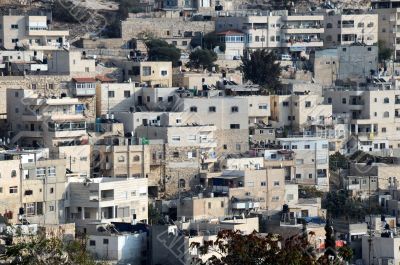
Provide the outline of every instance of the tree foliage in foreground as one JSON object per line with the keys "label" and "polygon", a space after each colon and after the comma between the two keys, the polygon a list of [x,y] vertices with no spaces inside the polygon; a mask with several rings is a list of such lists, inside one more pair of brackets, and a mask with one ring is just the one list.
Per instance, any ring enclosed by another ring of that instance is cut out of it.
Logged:
{"label": "tree foliage in foreground", "polygon": [[236,265],[240,264],[255,265],[315,265],[332,264],[339,265],[344,264],[339,253],[337,258],[331,264],[327,256],[323,256],[317,260],[314,250],[308,243],[308,236],[315,236],[311,231],[309,234],[301,234],[284,241],[281,247],[281,237],[271,234],[261,235],[255,231],[248,235],[244,235],[239,231],[224,230],[219,232],[216,240],[205,242],[202,246],[198,243],[192,243],[191,248],[197,248],[199,255],[212,254],[210,258],[204,262],[199,258],[195,258],[194,263],[204,265]]}
{"label": "tree foliage in foreground", "polygon": [[194,67],[197,68],[211,69],[218,57],[216,53],[214,51],[205,49],[198,49],[194,51],[188,56],[190,60],[189,64]]}
{"label": "tree foliage in foreground", "polygon": [[178,63],[180,59],[181,54],[180,50],[173,45],[169,44],[165,41],[160,39],[151,39],[145,42],[147,49],[149,60],[150,61],[171,61],[174,67],[178,66]]}
{"label": "tree foliage in foreground", "polygon": [[281,86],[280,78],[281,70],[280,63],[278,63],[276,55],[272,52],[265,49],[258,49],[250,54],[250,58],[245,57],[247,56],[242,57],[242,63],[241,68],[243,72],[245,79],[268,89],[272,91],[277,91]]}
{"label": "tree foliage in foreground", "polygon": [[42,237],[29,237],[22,241],[6,247],[6,250],[4,254],[0,255],[0,262],[4,261],[9,264],[28,265],[55,265],[53,264],[62,265],[97,265],[104,264],[95,261],[86,251],[85,243],[77,240],[74,240],[66,242],[56,237],[50,238],[49,239]]}

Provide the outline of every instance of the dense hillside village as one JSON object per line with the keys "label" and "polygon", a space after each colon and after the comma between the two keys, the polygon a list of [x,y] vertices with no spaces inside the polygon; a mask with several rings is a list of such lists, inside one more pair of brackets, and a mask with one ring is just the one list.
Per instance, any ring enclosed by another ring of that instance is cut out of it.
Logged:
{"label": "dense hillside village", "polygon": [[400,218],[400,0],[319,1],[214,0],[0,0],[0,264],[123,265],[326,265],[400,265],[400,236],[397,232]]}

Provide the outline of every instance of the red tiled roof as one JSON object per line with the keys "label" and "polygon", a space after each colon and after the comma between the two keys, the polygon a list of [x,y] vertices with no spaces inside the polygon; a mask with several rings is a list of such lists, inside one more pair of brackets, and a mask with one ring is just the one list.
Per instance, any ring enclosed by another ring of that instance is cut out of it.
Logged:
{"label": "red tiled roof", "polygon": [[97,80],[93,78],[89,78],[83,77],[81,78],[73,78],[72,80],[77,83],[95,83],[96,81]]}
{"label": "red tiled roof", "polygon": [[108,77],[104,75],[98,75],[100,76],[96,76],[96,79],[101,82],[114,82],[117,80]]}
{"label": "red tiled roof", "polygon": [[236,30],[229,30],[225,31],[217,33],[217,35],[244,35],[244,33],[240,31]]}

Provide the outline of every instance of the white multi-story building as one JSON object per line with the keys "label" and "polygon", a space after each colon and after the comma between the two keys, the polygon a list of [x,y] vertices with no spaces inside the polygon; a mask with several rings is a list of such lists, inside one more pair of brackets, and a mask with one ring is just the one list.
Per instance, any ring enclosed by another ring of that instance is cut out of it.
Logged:
{"label": "white multi-story building", "polygon": [[65,212],[67,221],[74,222],[78,225],[83,226],[88,223],[96,221],[105,222],[117,221],[128,222],[134,221],[147,223],[148,217],[148,211],[147,178],[95,178],[94,179],[69,177],[65,197]]}
{"label": "white multi-story building", "polygon": [[324,17],[324,24],[325,30],[323,35],[324,43],[324,47],[335,47],[343,45],[349,45],[356,42],[371,45],[377,43],[378,39],[378,14],[370,12],[358,13],[353,12],[351,13],[338,13],[333,10],[326,10]]}
{"label": "white multi-story building", "polygon": [[25,48],[31,50],[40,50],[45,51],[61,49],[64,47],[68,48],[69,45],[66,39],[69,35],[69,31],[65,30],[50,30],[47,21],[47,16],[7,16],[0,16],[0,22],[2,26],[0,29],[0,38],[2,41],[1,46],[7,49]]}
{"label": "white multi-story building", "polygon": [[301,14],[288,15],[288,11],[271,11],[269,12],[248,13],[244,12],[229,12],[229,15],[218,17],[216,23],[216,30],[220,37],[220,41],[226,44],[226,54],[230,56],[239,56],[243,54],[243,50],[253,50],[263,48],[281,48],[293,52],[304,51],[324,46],[321,37],[324,32],[324,28],[322,24],[324,19],[323,15]]}

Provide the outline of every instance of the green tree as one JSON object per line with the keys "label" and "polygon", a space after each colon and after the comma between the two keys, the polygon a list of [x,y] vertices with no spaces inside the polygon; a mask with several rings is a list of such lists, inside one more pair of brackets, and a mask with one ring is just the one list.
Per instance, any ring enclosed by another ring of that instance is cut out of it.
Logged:
{"label": "green tree", "polygon": [[173,66],[175,67],[179,65],[179,62],[181,54],[180,50],[173,45],[172,44],[168,44],[166,41],[158,39],[151,39],[145,42],[147,49],[149,61],[171,61]]}
{"label": "green tree", "polygon": [[339,168],[344,169],[348,169],[349,163],[349,161],[346,156],[338,152],[335,153],[329,156],[329,169],[333,171],[335,171],[339,169]]}
{"label": "green tree", "polygon": [[10,246],[7,246],[4,254],[0,255],[0,261],[4,261],[11,262],[11,264],[30,265],[49,265],[53,264],[62,265],[98,265],[103,263],[95,261],[86,251],[86,247],[84,241],[73,240],[71,241],[64,241],[56,237],[49,238],[41,237],[30,237]]}
{"label": "green tree", "polygon": [[300,185],[299,188],[299,197],[302,198],[322,198],[323,196],[323,192],[319,190],[314,186],[304,186]]}
{"label": "green tree", "polygon": [[[240,264],[253,265],[314,265],[325,264],[324,259],[317,259],[313,249],[308,242],[308,237],[314,236],[313,232],[299,234],[281,242],[282,238],[276,235],[272,234],[261,235],[255,231],[248,235],[244,235],[239,231],[224,230],[219,232],[215,241],[206,241],[202,246],[198,243],[192,243],[191,247],[198,249],[200,255],[208,254],[213,255],[203,263],[199,258],[195,258],[194,262],[203,265],[236,265]],[[342,264],[337,258],[333,264]]]}
{"label": "green tree", "polygon": [[349,262],[352,260],[353,256],[353,251],[349,246],[345,245],[345,246],[339,248],[338,251],[338,256],[342,258],[344,261]]}
{"label": "green tree", "polygon": [[387,47],[385,41],[381,40],[379,40],[378,43],[378,57],[380,62],[382,62],[391,59],[391,58],[393,54],[393,50]]}
{"label": "green tree", "polygon": [[214,66],[214,62],[218,59],[217,55],[214,51],[205,49],[198,49],[194,51],[189,55],[190,62],[189,60],[190,65],[196,68],[200,68],[211,69],[212,66]]}
{"label": "green tree", "polygon": [[277,63],[277,59],[276,55],[272,52],[265,49],[258,49],[250,54],[250,58],[242,57],[242,63],[241,68],[243,72],[245,79],[259,85],[272,91],[277,91],[281,87],[281,83],[279,79],[281,71],[280,63]]}

